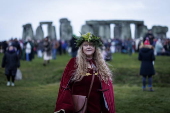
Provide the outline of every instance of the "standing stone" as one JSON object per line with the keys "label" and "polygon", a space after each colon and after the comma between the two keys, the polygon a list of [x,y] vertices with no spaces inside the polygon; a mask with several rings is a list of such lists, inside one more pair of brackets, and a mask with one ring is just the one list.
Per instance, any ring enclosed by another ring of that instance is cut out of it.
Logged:
{"label": "standing stone", "polygon": [[36,30],[36,34],[35,38],[38,40],[42,40],[44,37],[44,33],[41,25],[39,25]]}
{"label": "standing stone", "polygon": [[56,39],[56,31],[55,26],[52,26],[51,33],[51,39]]}
{"label": "standing stone", "polygon": [[110,25],[104,24],[106,25],[101,25],[99,26],[99,30],[98,34],[100,34],[98,36],[104,39],[110,39]]}
{"label": "standing stone", "polygon": [[99,28],[99,37],[105,38],[105,26],[104,25],[100,25]]}
{"label": "standing stone", "polygon": [[122,30],[121,32],[122,28],[121,24],[117,24],[119,23],[115,24],[114,31],[114,38],[119,39],[121,36],[121,34]]}
{"label": "standing stone", "polygon": [[99,36],[99,28],[100,24],[93,24],[92,26],[93,30],[93,34],[97,36]]}
{"label": "standing stone", "polygon": [[42,25],[46,24],[47,26],[47,32],[48,34],[46,35],[51,39],[56,39],[56,33],[55,26],[52,26],[52,22],[40,22],[40,24],[37,28],[36,30],[36,34],[35,38],[39,40],[41,40],[45,37],[47,36],[45,36],[44,35],[44,31],[43,33]]}
{"label": "standing stone", "polygon": [[81,34],[84,34],[88,32],[94,33],[92,27],[88,25],[83,25],[81,28]]}
{"label": "standing stone", "polygon": [[111,34],[110,29],[110,24],[106,24],[105,27],[105,37],[106,39],[110,39],[111,37],[110,38]]}
{"label": "standing stone", "polygon": [[51,36],[52,30],[52,22],[47,24],[48,26],[47,25],[48,36],[51,40],[52,38],[52,34]]}
{"label": "standing stone", "polygon": [[69,22],[67,18],[63,18],[61,19],[60,20],[60,39],[65,40],[70,40],[72,37],[73,31],[72,30],[72,26],[70,24],[70,20]]}
{"label": "standing stone", "polygon": [[115,24],[114,31],[113,29],[114,34],[114,38],[122,38],[120,39],[132,38],[131,33],[130,23],[131,24],[135,24],[136,28],[135,33],[135,38],[138,38],[142,36],[145,32],[147,28],[148,27],[144,26],[144,22],[143,21],[127,20],[109,20],[105,21],[101,20],[102,21],[98,20],[89,20],[91,21],[86,21],[86,25],[91,26],[89,27],[93,29],[93,33],[96,35],[100,36],[104,38],[110,38],[110,24]]}
{"label": "standing stone", "polygon": [[148,30],[147,26],[146,26],[142,24],[135,24],[135,39],[142,38],[143,38],[148,31]]}
{"label": "standing stone", "polygon": [[56,35],[55,26],[52,26],[52,23],[49,23],[48,26],[47,30],[48,28],[48,35],[50,39],[56,39]]}
{"label": "standing stone", "polygon": [[162,38],[160,39],[165,38],[166,38],[166,34],[168,31],[168,27],[164,26],[153,26],[152,28],[152,32],[155,37],[158,38]]}
{"label": "standing stone", "polygon": [[126,39],[131,38],[131,31],[130,24],[126,22],[122,22],[122,26],[121,35],[121,39]]}
{"label": "standing stone", "polygon": [[24,40],[28,39],[26,38],[28,37],[32,39],[34,39],[34,36],[32,26],[31,24],[25,24],[24,26],[23,24],[23,28],[22,39]]}

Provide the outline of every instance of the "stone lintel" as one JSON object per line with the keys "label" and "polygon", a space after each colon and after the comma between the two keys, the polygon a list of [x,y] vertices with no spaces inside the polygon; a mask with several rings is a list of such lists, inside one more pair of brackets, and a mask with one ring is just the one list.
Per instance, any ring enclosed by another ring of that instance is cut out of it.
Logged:
{"label": "stone lintel", "polygon": [[143,26],[144,22],[144,21],[128,20],[89,20],[91,21],[86,21],[86,24],[90,25],[99,24],[116,24],[127,23],[132,24],[130,23],[138,24],[142,24]]}
{"label": "stone lintel", "polygon": [[33,26],[29,23],[24,25],[22,26],[24,27],[29,27]]}
{"label": "stone lintel", "polygon": [[45,24],[52,25],[52,22],[40,22],[40,26],[41,25]]}
{"label": "stone lintel", "polygon": [[60,23],[70,23],[70,21],[66,18],[61,18],[60,21]]}

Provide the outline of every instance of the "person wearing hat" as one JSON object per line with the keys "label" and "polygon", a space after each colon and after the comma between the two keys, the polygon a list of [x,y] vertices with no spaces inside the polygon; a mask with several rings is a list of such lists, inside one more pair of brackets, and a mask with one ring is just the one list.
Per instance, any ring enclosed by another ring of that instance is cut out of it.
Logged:
{"label": "person wearing hat", "polygon": [[150,45],[154,46],[154,40],[155,38],[153,34],[151,29],[149,30],[148,31],[144,37],[143,40],[143,44],[148,37],[150,44]]}
{"label": "person wearing hat", "polygon": [[149,40],[147,37],[143,45],[140,46],[139,54],[138,56],[138,60],[142,61],[141,62],[140,71],[140,75],[142,75],[143,79],[142,77],[142,81],[143,87],[142,85],[143,91],[146,91],[146,80],[148,77],[148,83],[149,91],[153,91],[152,84],[152,77],[155,73],[155,71],[154,67],[153,62],[155,59],[154,53],[154,49],[152,45],[151,46]]}
{"label": "person wearing hat", "polygon": [[[112,78],[112,74],[105,61],[101,52],[100,48],[102,45],[100,38],[90,33],[87,33],[80,36],[81,37],[76,37],[76,44],[79,48],[78,49],[77,56],[69,61],[64,71],[61,81],[59,89],[58,97],[56,103],[55,112],[53,113],[76,113],[76,109],[78,108],[74,105],[76,105],[73,100],[72,96],[78,95],[85,96],[87,100],[79,110],[79,113],[115,113],[114,94],[113,89]],[[78,103],[79,106],[82,103]],[[83,112],[84,108],[86,112]]]}

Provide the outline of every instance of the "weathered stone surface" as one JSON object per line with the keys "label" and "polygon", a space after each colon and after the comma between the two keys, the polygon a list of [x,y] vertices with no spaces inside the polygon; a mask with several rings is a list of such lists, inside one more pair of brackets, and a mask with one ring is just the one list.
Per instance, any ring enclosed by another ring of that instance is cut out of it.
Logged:
{"label": "weathered stone surface", "polygon": [[47,30],[48,28],[47,32],[48,30],[48,35],[51,40],[52,38],[52,31],[53,27],[52,29],[52,24],[48,24]]}
{"label": "weathered stone surface", "polygon": [[158,38],[166,38],[166,34],[168,31],[168,27],[164,26],[153,26],[152,28],[152,32],[155,37]]}
{"label": "weathered stone surface", "polygon": [[[122,38],[120,39],[132,38],[131,35],[131,31],[130,24],[135,24],[135,38],[139,38],[144,37],[148,30],[147,26],[144,25],[144,21],[127,20],[92,20],[90,21],[86,21],[86,25],[93,29],[94,34],[98,35],[104,38],[110,38],[109,35],[110,35],[108,31],[109,31],[109,28],[110,27],[105,28],[104,25],[105,25],[115,24],[114,31],[113,29],[114,33],[114,38]],[[152,31],[155,37],[158,38],[166,38],[166,34],[168,30],[168,27],[164,26],[153,26],[152,29]],[[84,24],[83,26],[85,26]],[[106,30],[107,28],[108,30]]]}
{"label": "weathered stone surface", "polygon": [[43,24],[52,25],[52,22],[40,22],[41,27]]}
{"label": "weathered stone surface", "polygon": [[131,38],[131,31],[130,24],[127,22],[122,22],[121,33],[120,39],[121,38],[122,39],[126,39]]}
{"label": "weathered stone surface", "polygon": [[148,31],[147,26],[146,26],[142,24],[136,24],[135,27],[135,39],[142,38],[143,38]]}
{"label": "weathered stone surface", "polygon": [[28,37],[32,39],[34,39],[34,36],[32,26],[31,24],[25,24],[24,26],[23,24],[23,28],[22,39],[24,40],[28,39],[26,38]]}
{"label": "weathered stone surface", "polygon": [[60,19],[60,39],[65,40],[70,40],[72,37],[73,32],[72,29],[72,25],[71,27],[70,22],[67,18],[64,18]]}
{"label": "weathered stone surface", "polygon": [[92,27],[88,25],[83,25],[81,29],[81,33],[84,34],[88,32],[94,33]]}
{"label": "weathered stone surface", "polygon": [[112,23],[117,24],[124,23],[125,22],[131,24],[129,23],[140,24],[144,24],[144,22],[143,21],[129,20],[89,20],[91,21],[86,21],[86,24],[90,25],[95,24],[111,24]]}
{"label": "weathered stone surface", "polygon": [[48,32],[47,37],[48,35],[50,39],[56,39],[56,33],[55,26],[52,25],[52,22],[40,22],[40,25],[37,27],[35,37],[34,37],[32,28],[31,24],[29,24],[23,25],[23,39],[26,39],[28,37],[32,38],[33,40],[33,38],[37,40],[41,40],[45,37],[47,36],[44,36],[44,31],[43,33],[42,25],[46,24],[47,26],[47,34]]}
{"label": "weathered stone surface", "polygon": [[94,25],[90,25],[92,26],[94,35],[99,36],[99,28],[100,24],[92,24]]}
{"label": "weathered stone surface", "polygon": [[41,25],[37,27],[36,32],[35,39],[40,40],[42,40],[44,37],[44,33]]}
{"label": "weathered stone surface", "polygon": [[99,28],[98,36],[104,39],[109,39],[110,37],[110,25],[100,25]]}
{"label": "weathered stone surface", "polygon": [[[127,20],[106,20],[108,21],[102,20],[100,21],[96,20],[92,20],[90,21],[86,21],[86,25],[93,29],[94,30],[92,30],[94,34],[100,36],[104,38],[111,38],[110,35],[110,24],[115,24],[114,31],[114,38],[122,38],[120,39],[132,38],[131,35],[131,31],[130,24],[132,23],[136,25],[137,26],[142,25],[143,27],[144,23],[143,21]],[[144,29],[144,27],[140,28],[136,27],[138,29],[135,32],[135,37],[140,37],[138,36],[143,35]],[[142,31],[142,33],[138,33],[141,31]],[[84,24],[83,26],[85,26]],[[83,28],[82,29],[83,31]],[[143,30],[140,30],[141,29]]]}
{"label": "weathered stone surface", "polygon": [[122,30],[121,32],[122,28],[121,24],[115,24],[114,31],[114,38],[120,38],[121,36],[121,34]]}
{"label": "weathered stone surface", "polygon": [[48,36],[50,39],[56,39],[56,33],[55,28],[56,27],[52,26],[52,22],[40,22],[40,26],[41,26],[45,24],[49,25],[47,26]]}
{"label": "weathered stone surface", "polygon": [[51,39],[56,39],[56,31],[55,26],[52,26],[51,33]]}

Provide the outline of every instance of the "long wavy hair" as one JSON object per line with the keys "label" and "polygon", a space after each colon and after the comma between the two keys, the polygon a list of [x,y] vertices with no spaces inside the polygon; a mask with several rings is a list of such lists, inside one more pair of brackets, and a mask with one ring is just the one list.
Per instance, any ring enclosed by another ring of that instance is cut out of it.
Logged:
{"label": "long wavy hair", "polygon": [[[101,52],[100,48],[96,47],[95,50],[94,55],[93,53],[93,58],[95,62],[96,66],[96,70],[97,70],[100,76],[100,79],[105,81],[106,83],[109,79],[112,80],[112,74],[105,61],[104,60],[103,56]],[[83,46],[81,45],[78,50],[76,61],[76,69],[74,73],[73,72],[74,76],[73,80],[78,81],[82,80],[82,79],[87,72],[88,64],[86,58],[86,56],[83,51]]]}

